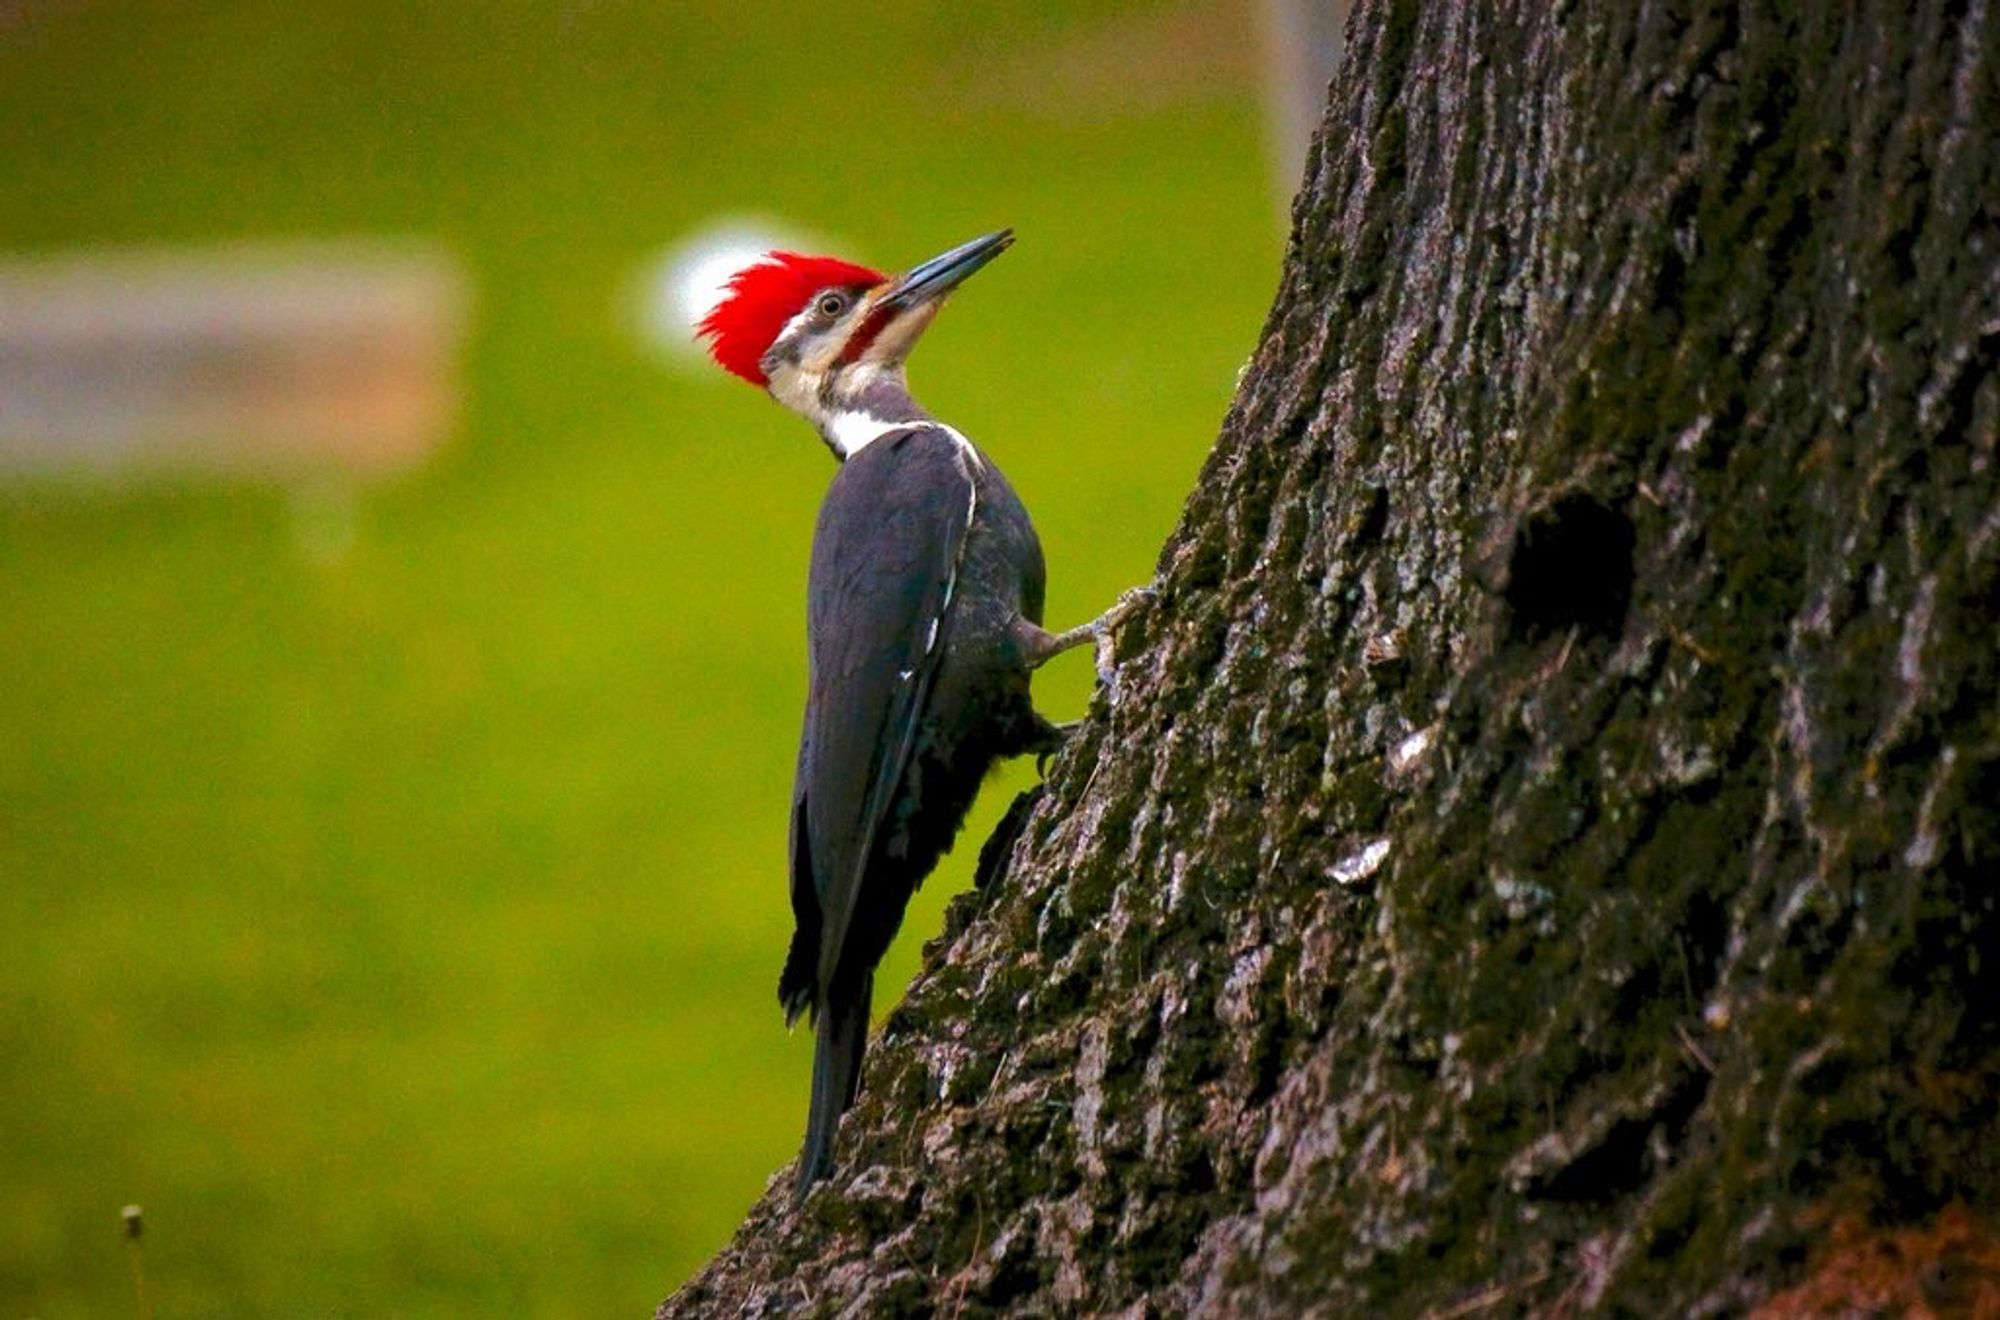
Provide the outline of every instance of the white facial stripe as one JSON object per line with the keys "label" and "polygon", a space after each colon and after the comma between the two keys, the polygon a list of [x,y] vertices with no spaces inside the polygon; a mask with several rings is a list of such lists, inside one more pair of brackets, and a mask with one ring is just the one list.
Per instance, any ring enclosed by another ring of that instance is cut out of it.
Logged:
{"label": "white facial stripe", "polygon": [[794,336],[802,331],[806,324],[814,316],[814,303],[808,302],[806,306],[787,321],[773,340],[773,344],[786,342]]}
{"label": "white facial stripe", "polygon": [[789,362],[777,364],[769,377],[767,388],[771,395],[787,408],[818,422],[821,379],[817,374],[807,372]]}
{"label": "white facial stripe", "polygon": [[831,326],[818,325],[817,301],[829,290],[818,291],[797,313],[789,319],[773,338],[772,347],[797,345],[793,355],[803,371],[816,375],[823,373],[834,365],[834,358],[863,315],[866,303],[858,301]]}
{"label": "white facial stripe", "polygon": [[847,366],[842,374],[842,389],[848,396],[858,396],[866,393],[883,374],[885,369],[880,365],[865,359]]}

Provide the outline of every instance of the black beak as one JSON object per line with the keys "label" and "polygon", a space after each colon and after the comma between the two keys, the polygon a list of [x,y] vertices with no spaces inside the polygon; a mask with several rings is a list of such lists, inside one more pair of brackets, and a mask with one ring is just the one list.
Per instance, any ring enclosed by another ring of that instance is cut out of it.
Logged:
{"label": "black beak", "polygon": [[921,263],[902,276],[878,302],[878,307],[898,312],[939,300],[1012,244],[1014,236],[1010,228],[982,236]]}

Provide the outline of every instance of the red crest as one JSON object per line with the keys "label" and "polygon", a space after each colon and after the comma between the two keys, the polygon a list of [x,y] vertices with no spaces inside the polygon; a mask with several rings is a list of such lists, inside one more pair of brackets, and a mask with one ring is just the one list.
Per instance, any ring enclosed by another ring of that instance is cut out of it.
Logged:
{"label": "red crest", "polygon": [[769,383],[759,363],[782,329],[819,292],[829,287],[874,286],[887,280],[883,273],[837,259],[774,251],[730,277],[723,297],[696,327],[696,336],[709,338],[711,355],[722,368],[760,387]]}

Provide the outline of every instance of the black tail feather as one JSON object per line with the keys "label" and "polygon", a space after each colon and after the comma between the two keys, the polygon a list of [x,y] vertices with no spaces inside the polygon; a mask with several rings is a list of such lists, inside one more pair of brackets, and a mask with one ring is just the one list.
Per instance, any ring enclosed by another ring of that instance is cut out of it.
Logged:
{"label": "black tail feather", "polygon": [[778,986],[778,996],[784,1011],[786,1027],[790,1028],[800,1015],[811,1009],[818,956],[819,930],[816,918],[809,923],[801,919],[795,931]]}
{"label": "black tail feather", "polygon": [[854,992],[830,991],[818,1015],[809,1121],[795,1179],[795,1194],[801,1197],[831,1171],[839,1120],[857,1095],[866,1044],[872,989],[872,974]]}

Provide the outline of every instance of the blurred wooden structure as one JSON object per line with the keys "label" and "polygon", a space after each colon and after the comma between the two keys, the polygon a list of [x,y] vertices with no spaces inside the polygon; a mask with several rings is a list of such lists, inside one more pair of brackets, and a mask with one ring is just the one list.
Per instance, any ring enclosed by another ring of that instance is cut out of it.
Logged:
{"label": "blurred wooden structure", "polygon": [[351,243],[85,253],[0,263],[0,476],[109,476],[210,471],[281,477],[325,473],[367,476],[409,469],[434,451],[452,431],[460,405],[459,363],[466,319],[467,281],[454,257],[433,247]]}
{"label": "blurred wooden structure", "polygon": [[1274,180],[1282,214],[1288,216],[1295,191],[1299,188],[1313,135],[1324,116],[1330,83],[1339,63],[1351,0],[1263,0],[1263,26],[1265,53],[1264,89],[1272,143]]}

